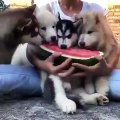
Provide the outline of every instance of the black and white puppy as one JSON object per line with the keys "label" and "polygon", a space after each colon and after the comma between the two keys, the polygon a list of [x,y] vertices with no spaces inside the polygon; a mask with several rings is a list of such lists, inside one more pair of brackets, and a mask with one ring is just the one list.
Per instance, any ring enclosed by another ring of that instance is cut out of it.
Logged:
{"label": "black and white puppy", "polygon": [[58,21],[56,25],[56,29],[57,35],[58,46],[62,49],[66,49],[74,46],[77,42],[77,29],[76,28],[77,26],[76,21],[74,24],[72,21],[65,19],[62,20],[60,17],[59,13],[58,15]]}

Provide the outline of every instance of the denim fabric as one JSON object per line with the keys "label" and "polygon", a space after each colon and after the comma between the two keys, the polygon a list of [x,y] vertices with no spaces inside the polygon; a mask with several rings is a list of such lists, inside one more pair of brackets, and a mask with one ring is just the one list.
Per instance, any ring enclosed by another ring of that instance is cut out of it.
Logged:
{"label": "denim fabric", "polygon": [[108,81],[109,81],[110,94],[110,98],[111,96],[113,100],[114,99],[118,100],[116,99],[120,100],[120,69],[115,69],[110,76]]}
{"label": "denim fabric", "polygon": [[18,66],[14,65],[0,65],[0,94],[16,94],[28,96],[36,96],[36,95],[38,96],[42,94],[42,92],[40,86],[40,75],[38,71],[33,67]]}

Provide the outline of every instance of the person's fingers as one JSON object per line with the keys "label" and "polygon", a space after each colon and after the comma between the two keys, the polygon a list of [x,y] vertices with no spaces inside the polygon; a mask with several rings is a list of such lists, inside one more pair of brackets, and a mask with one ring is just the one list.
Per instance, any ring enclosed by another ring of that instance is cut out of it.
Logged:
{"label": "person's fingers", "polygon": [[69,76],[72,78],[73,77],[86,77],[87,75],[87,73],[85,72],[78,72],[80,73],[75,73]]}
{"label": "person's fingers", "polygon": [[54,53],[47,58],[46,60],[50,62],[54,62],[55,59],[61,55],[61,53],[55,53],[57,52]]}
{"label": "person's fingers", "polygon": [[96,59],[99,61],[104,58],[101,56],[95,56],[95,60]]}
{"label": "person's fingers", "polygon": [[100,62],[98,63],[105,64],[106,64],[106,60],[101,56],[96,56],[95,58]]}
{"label": "person's fingers", "polygon": [[58,73],[60,71],[61,71],[67,67],[71,65],[72,61],[72,59],[66,59],[64,62],[57,66],[55,66],[55,67],[56,70],[54,70]]}
{"label": "person's fingers", "polygon": [[85,71],[89,71],[89,66],[77,63],[73,63],[72,66]]}
{"label": "person's fingers", "polygon": [[107,63],[105,59],[103,57],[102,60],[101,58],[99,62],[103,65],[107,65]]}
{"label": "person's fingers", "polygon": [[62,77],[65,78],[63,77],[68,77],[74,72],[75,68],[74,67],[70,67],[70,68],[62,73],[57,74],[59,75],[57,76]]}

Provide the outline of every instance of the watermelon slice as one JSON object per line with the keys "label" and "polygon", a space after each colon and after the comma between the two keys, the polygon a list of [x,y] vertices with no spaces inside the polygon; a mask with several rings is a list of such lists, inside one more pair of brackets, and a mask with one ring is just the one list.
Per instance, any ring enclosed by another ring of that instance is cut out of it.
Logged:
{"label": "watermelon slice", "polygon": [[64,49],[60,49],[57,45],[49,44],[42,44],[44,45],[40,45],[40,54],[41,58],[45,59],[53,53],[56,52],[58,52],[62,54],[56,61],[57,64],[59,64],[63,62],[66,58],[72,58],[72,59],[74,63],[78,63],[90,66],[93,65],[94,65],[99,61],[95,59],[95,56],[103,56],[103,52],[97,51],[93,51],[85,49],[73,48]]}

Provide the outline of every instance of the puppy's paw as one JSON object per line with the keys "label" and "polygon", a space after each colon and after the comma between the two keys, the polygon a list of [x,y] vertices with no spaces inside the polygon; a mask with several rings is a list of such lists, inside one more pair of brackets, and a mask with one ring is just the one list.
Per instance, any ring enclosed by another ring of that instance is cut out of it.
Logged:
{"label": "puppy's paw", "polygon": [[110,104],[109,103],[109,99],[105,96],[101,96],[103,95],[100,96],[96,98],[98,105],[102,105],[102,106]]}
{"label": "puppy's paw", "polygon": [[69,99],[65,99],[67,100],[62,101],[58,106],[63,112],[68,114],[71,113],[72,114],[76,112],[76,106],[75,102]]}

